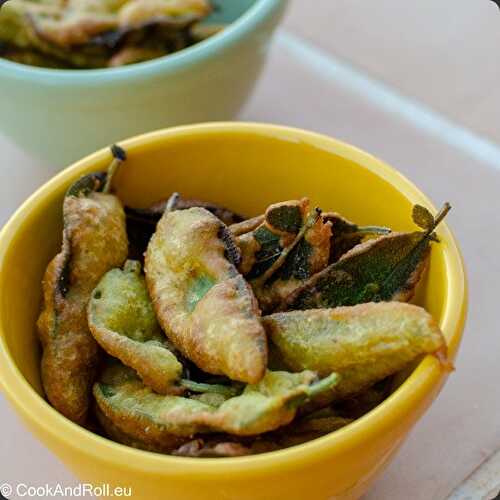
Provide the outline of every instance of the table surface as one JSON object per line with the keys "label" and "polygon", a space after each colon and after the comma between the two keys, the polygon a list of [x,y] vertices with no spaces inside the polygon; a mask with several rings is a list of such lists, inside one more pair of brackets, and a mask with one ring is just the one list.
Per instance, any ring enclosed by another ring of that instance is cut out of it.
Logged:
{"label": "table surface", "polygon": [[[416,183],[437,205],[449,199],[455,207],[447,220],[460,241],[468,271],[470,291],[470,309],[463,343],[455,371],[435,404],[420,421],[383,477],[364,500],[466,500],[488,500],[496,496],[500,487],[500,401],[498,388],[500,340],[495,316],[500,293],[499,270],[500,235],[498,228],[500,208],[500,128],[498,122],[500,107],[500,62],[497,49],[500,43],[500,10],[489,0],[422,0],[418,2],[345,0],[292,1],[287,16],[274,41],[270,60],[252,98],[239,117],[243,120],[274,122],[316,130],[356,145],[389,162]],[[62,464],[24,429],[4,399],[0,398],[0,416],[2,423],[2,445],[0,449],[1,480],[15,483],[75,485],[77,481]],[[4,223],[15,208],[54,172],[0,137],[0,224]]]}

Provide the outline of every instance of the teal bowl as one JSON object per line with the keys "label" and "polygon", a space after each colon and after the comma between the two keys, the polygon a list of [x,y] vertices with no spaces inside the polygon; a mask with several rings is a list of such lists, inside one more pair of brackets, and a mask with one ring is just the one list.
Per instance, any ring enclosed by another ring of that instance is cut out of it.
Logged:
{"label": "teal bowl", "polygon": [[230,23],[226,29],[211,38],[179,52],[150,61],[119,68],[88,70],[58,70],[32,67],[0,59],[0,132],[36,158],[55,167],[61,167],[103,146],[137,134],[174,125],[208,121],[228,120],[234,118],[249,96],[261,71],[267,55],[271,37],[286,7],[287,0],[217,0],[218,10],[208,21]]}

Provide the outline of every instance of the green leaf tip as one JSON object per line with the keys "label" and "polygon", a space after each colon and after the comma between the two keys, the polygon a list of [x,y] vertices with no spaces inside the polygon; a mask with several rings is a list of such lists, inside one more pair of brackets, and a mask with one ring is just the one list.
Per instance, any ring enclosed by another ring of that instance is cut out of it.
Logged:
{"label": "green leaf tip", "polygon": [[451,209],[451,203],[445,202],[435,218],[428,209],[418,204],[414,205],[412,212],[412,218],[415,224],[430,234],[437,226],[446,216]]}
{"label": "green leaf tip", "polygon": [[422,229],[427,230],[430,228],[432,228],[435,222],[434,217],[427,208],[417,204],[413,207],[412,214],[412,218],[415,224]]}

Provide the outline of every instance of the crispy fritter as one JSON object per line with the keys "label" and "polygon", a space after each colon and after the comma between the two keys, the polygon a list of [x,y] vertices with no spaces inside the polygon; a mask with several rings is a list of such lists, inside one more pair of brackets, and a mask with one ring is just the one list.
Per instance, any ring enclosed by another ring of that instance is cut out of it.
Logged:
{"label": "crispy fritter", "polygon": [[57,61],[60,66],[67,68],[96,68],[126,64],[148,60],[182,49],[215,33],[216,29],[191,30],[211,13],[212,7],[208,0],[18,0],[7,2],[0,11],[0,42],[9,49],[3,52],[4,57],[18,57],[20,49],[38,53],[40,57],[24,57],[22,61],[39,63]]}
{"label": "crispy fritter", "polygon": [[409,304],[393,302],[394,303],[371,303],[347,307],[278,313],[262,318],[273,347],[286,365],[291,369],[298,371],[308,369],[313,370],[324,376],[335,371],[341,376],[341,380],[334,390],[334,399],[340,399],[358,393],[382,379],[402,369],[422,355],[445,351],[446,345],[445,340],[436,322],[423,308]]}
{"label": "crispy fritter", "polygon": [[103,277],[95,289],[89,302],[88,311],[88,321],[90,330],[94,338],[107,353],[119,359],[126,365],[134,369],[143,381],[147,385],[157,392],[164,394],[179,394],[182,390],[174,384],[181,377],[182,365],[171,351],[166,338],[157,322],[151,301],[148,294],[144,278],[141,274],[141,264],[135,261],[127,261],[123,270],[113,269]]}
{"label": "crispy fritter", "polygon": [[374,301],[409,301],[414,294],[416,287],[427,266],[430,250],[428,235],[422,232],[393,233],[358,244],[342,256],[338,261],[316,274],[285,298],[279,309],[284,310],[323,308],[330,308],[340,306],[349,306]]}
{"label": "crispy fritter", "polygon": [[89,404],[90,391],[99,354],[98,346],[88,330],[86,307],[92,291],[104,274],[114,267],[121,266],[127,257],[127,241],[123,208],[117,196],[95,192],[102,187],[103,178],[93,174],[79,181],[68,191],[63,208],[64,224],[62,250],[51,262],[47,268],[43,281],[44,306],[37,324],[43,350],[41,369],[43,385],[47,396],[52,405],[68,418],[79,423],[84,423]]}
{"label": "crispy fritter", "polygon": [[330,222],[332,233],[330,248],[330,256],[329,263],[333,263],[338,261],[340,257],[362,242],[364,238],[372,237],[376,235],[381,235],[388,234],[392,231],[389,228],[377,226],[360,226],[350,221],[341,215],[335,212],[322,213],[322,218],[324,222]]}
{"label": "crispy fritter", "polygon": [[311,210],[308,198],[294,200],[273,204],[267,208],[264,219],[260,225],[250,231],[246,231],[252,222],[233,227],[233,234],[239,234],[237,241],[242,253],[242,258],[238,269],[250,283],[264,312],[271,312],[287,296],[312,276],[326,267],[329,261],[331,232],[330,223],[323,221],[316,210]]}
{"label": "crispy fritter", "polygon": [[234,380],[255,384],[264,376],[267,363],[267,343],[265,333],[260,322],[260,312],[252,290],[233,264],[238,258],[236,247],[226,226],[212,214],[203,208],[193,208],[185,210],[165,213],[158,224],[157,230],[148,246],[145,261],[146,281],[160,325],[177,348],[203,370],[209,373],[227,376]]}
{"label": "crispy fritter", "polygon": [[184,444],[188,439],[175,436],[163,436],[162,442],[148,442],[134,438],[124,432],[117,426],[99,409],[98,405],[95,406],[95,412],[98,421],[107,436],[118,443],[138,449],[159,453],[163,453],[167,454],[172,452]]}
{"label": "crispy fritter", "polygon": [[[282,301],[279,310],[326,308],[355,305],[361,303],[385,301],[409,301],[413,296],[429,260],[431,241],[438,241],[435,230],[451,209],[451,205],[446,202],[435,217],[423,206],[415,205],[412,212],[413,222],[422,229],[421,231],[388,234],[356,245],[338,260],[309,279]],[[344,229],[350,226],[345,220],[340,222]],[[384,228],[378,228],[378,232],[383,232]]]}
{"label": "crispy fritter", "polygon": [[285,372],[267,372],[262,381],[255,385],[247,385],[241,395],[229,399],[217,407],[206,404],[198,400],[175,396],[158,395],[145,386],[129,369],[123,366],[114,365],[105,372],[100,382],[94,384],[94,395],[101,411],[109,419],[124,433],[140,441],[161,443],[164,438],[169,439],[171,435],[182,437],[188,437],[198,433],[215,432],[226,432],[234,435],[247,436],[260,434],[290,423],[293,419],[299,406],[331,389],[338,383],[338,376],[333,374],[318,382],[315,372],[308,371],[293,374]]}

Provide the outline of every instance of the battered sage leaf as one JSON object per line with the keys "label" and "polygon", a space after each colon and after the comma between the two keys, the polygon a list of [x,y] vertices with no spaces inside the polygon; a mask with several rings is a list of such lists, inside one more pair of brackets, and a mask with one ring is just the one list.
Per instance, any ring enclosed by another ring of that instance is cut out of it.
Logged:
{"label": "battered sage leaf", "polygon": [[451,207],[446,203],[442,210],[425,231],[406,233],[393,233],[359,244],[344,255],[336,262],[315,275],[302,286],[290,294],[281,304],[280,310],[287,310],[321,308],[328,308],[374,301],[409,301],[425,268],[430,249],[430,242],[436,239],[433,231],[446,215]]}
{"label": "battered sage leaf", "polygon": [[340,257],[360,243],[367,237],[371,237],[375,235],[383,235],[388,234],[392,231],[389,228],[377,226],[360,226],[350,221],[339,214],[334,212],[322,213],[322,217],[325,222],[330,222],[331,226],[332,234],[330,245],[330,255],[329,264],[333,263],[339,260]]}
{"label": "battered sage leaf", "polygon": [[88,302],[93,290],[105,273],[111,269],[122,265],[127,255],[127,242],[124,209],[117,197],[109,193],[110,181],[106,182],[106,173],[94,173],[82,177],[69,188],[63,202],[63,238],[61,251],[48,265],[43,281],[43,308],[37,323],[43,350],[41,365],[42,382],[47,396],[52,405],[68,418],[79,423],[85,422],[89,406],[90,393],[99,357],[99,348],[89,331],[86,312]]}
{"label": "battered sage leaf", "polygon": [[158,224],[157,229],[148,246],[145,261],[146,281],[160,325],[173,343],[182,353],[204,371],[216,375],[225,375],[234,380],[249,383],[256,383],[264,376],[267,364],[267,341],[260,320],[260,313],[257,302],[250,287],[235,267],[239,260],[239,251],[227,227],[216,217],[204,208],[195,208],[165,212]]}
{"label": "battered sage leaf", "polygon": [[435,220],[433,216],[428,209],[418,204],[413,207],[412,213],[412,217],[415,224],[424,230],[433,230],[435,226]]}
{"label": "battered sage leaf", "polygon": [[295,371],[306,370],[315,370],[321,377],[336,371],[341,377],[340,382],[333,390],[329,402],[359,393],[384,378],[397,372],[419,357],[425,354],[446,353],[446,345],[445,340],[436,322],[423,308],[413,305],[395,302],[382,302],[346,307],[277,313],[263,318],[263,322],[272,344],[270,349],[276,349],[287,367]]}
{"label": "battered sage leaf", "polygon": [[329,257],[331,231],[329,222],[324,222],[320,215],[319,209],[310,209],[309,201],[305,198],[301,200],[292,200],[271,205],[266,211],[264,221],[252,231],[241,234],[236,238],[242,254],[239,269],[250,283],[264,312],[272,311],[290,292],[299,287],[315,273],[327,266]]}
{"label": "battered sage leaf", "polygon": [[194,30],[195,26],[212,12],[209,0],[98,0],[15,0],[6,4],[0,11],[0,41],[10,48],[4,52],[5,58],[23,51],[41,56],[21,59],[27,62],[32,61],[38,64],[55,61],[65,68],[77,69],[109,67],[138,62],[161,56],[183,49],[217,32],[216,28],[208,29],[198,28]]}
{"label": "battered sage leaf", "polygon": [[173,435],[163,435],[161,440],[150,439],[144,440],[130,435],[123,431],[110,419],[100,410],[99,405],[95,404],[94,413],[101,427],[104,434],[110,439],[121,444],[134,448],[157,453],[168,454],[173,452],[190,439]]}
{"label": "battered sage leaf", "polygon": [[140,262],[127,261],[123,269],[113,269],[104,276],[94,290],[88,308],[88,324],[94,338],[105,351],[136,371],[145,384],[161,394],[179,394],[183,390],[175,384],[180,379],[183,367],[172,351],[157,321],[141,270]]}
{"label": "battered sage leaf", "polygon": [[115,364],[107,369],[102,376],[101,381],[94,385],[94,395],[100,411],[122,432],[134,439],[148,443],[161,442],[171,436],[188,437],[198,433],[209,432],[226,432],[234,435],[245,436],[256,435],[273,430],[292,421],[299,407],[329,391],[338,383],[339,378],[335,373],[319,381],[314,372],[304,371],[300,373],[268,372],[258,384],[246,386],[241,395],[228,399],[217,407],[206,404],[198,400],[175,396],[165,396],[154,393],[148,388],[126,367]]}

